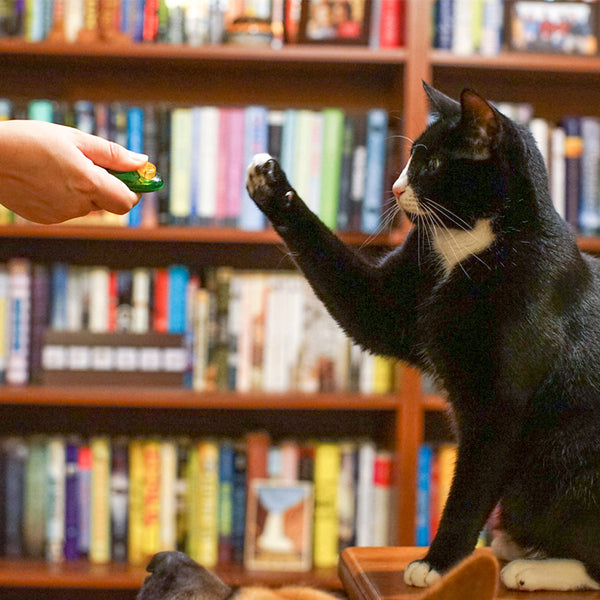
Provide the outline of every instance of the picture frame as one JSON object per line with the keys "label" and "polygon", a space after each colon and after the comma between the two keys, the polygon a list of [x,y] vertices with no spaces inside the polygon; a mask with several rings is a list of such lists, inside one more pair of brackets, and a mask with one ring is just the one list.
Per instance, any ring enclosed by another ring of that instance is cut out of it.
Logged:
{"label": "picture frame", "polygon": [[371,0],[302,0],[300,22],[298,36],[298,43],[319,44],[368,45],[369,41],[369,36],[371,13]]}
{"label": "picture frame", "polygon": [[312,569],[313,491],[313,483],[308,481],[298,481],[290,482],[268,479],[255,479],[251,481],[248,494],[244,551],[244,567],[249,570],[269,570],[306,572]]}
{"label": "picture frame", "polygon": [[549,2],[545,0],[509,0],[506,6],[507,10],[506,19],[507,45],[509,51],[589,56],[598,55],[598,25],[599,3],[580,0],[561,0]]}

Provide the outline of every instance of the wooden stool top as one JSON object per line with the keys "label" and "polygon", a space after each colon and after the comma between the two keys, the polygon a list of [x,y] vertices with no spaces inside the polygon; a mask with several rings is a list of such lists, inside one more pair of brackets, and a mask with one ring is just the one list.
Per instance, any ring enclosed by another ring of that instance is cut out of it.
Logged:
{"label": "wooden stool top", "polygon": [[498,582],[498,563],[488,548],[477,549],[471,556],[444,576],[438,584],[427,589],[411,587],[404,584],[403,571],[410,562],[422,558],[426,552],[425,548],[405,547],[382,547],[364,548],[347,548],[340,556],[339,575],[345,590],[351,600],[546,600],[600,600],[600,592],[521,592],[508,590]]}

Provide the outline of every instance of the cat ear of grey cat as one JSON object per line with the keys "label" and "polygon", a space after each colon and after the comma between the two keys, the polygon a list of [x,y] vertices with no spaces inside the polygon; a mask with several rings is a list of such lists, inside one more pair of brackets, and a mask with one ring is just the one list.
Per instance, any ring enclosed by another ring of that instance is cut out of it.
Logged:
{"label": "cat ear of grey cat", "polygon": [[444,94],[424,81],[422,83],[425,91],[429,99],[430,111],[440,118],[450,118],[460,114],[461,108],[460,103]]}

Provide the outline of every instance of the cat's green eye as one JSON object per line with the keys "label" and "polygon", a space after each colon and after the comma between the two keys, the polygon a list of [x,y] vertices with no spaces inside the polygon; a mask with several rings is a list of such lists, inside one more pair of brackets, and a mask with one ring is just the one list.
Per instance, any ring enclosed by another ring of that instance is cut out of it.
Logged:
{"label": "cat's green eye", "polygon": [[439,158],[435,157],[433,157],[428,160],[427,164],[428,170],[433,171],[437,170],[441,166],[441,162]]}

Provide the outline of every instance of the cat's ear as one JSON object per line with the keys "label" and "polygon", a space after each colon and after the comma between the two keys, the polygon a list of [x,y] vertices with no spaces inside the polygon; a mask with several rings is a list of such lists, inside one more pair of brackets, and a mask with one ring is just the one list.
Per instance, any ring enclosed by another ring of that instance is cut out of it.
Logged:
{"label": "cat's ear", "polygon": [[423,81],[423,86],[429,100],[430,110],[433,113],[442,118],[448,118],[456,116],[460,113],[461,106],[457,101],[452,99],[430,85]]}
{"label": "cat's ear", "polygon": [[500,122],[496,111],[491,104],[471,89],[464,89],[461,95],[461,107],[462,115],[461,119],[464,124],[474,129],[481,135],[483,139],[491,143],[499,133],[500,129]]}

